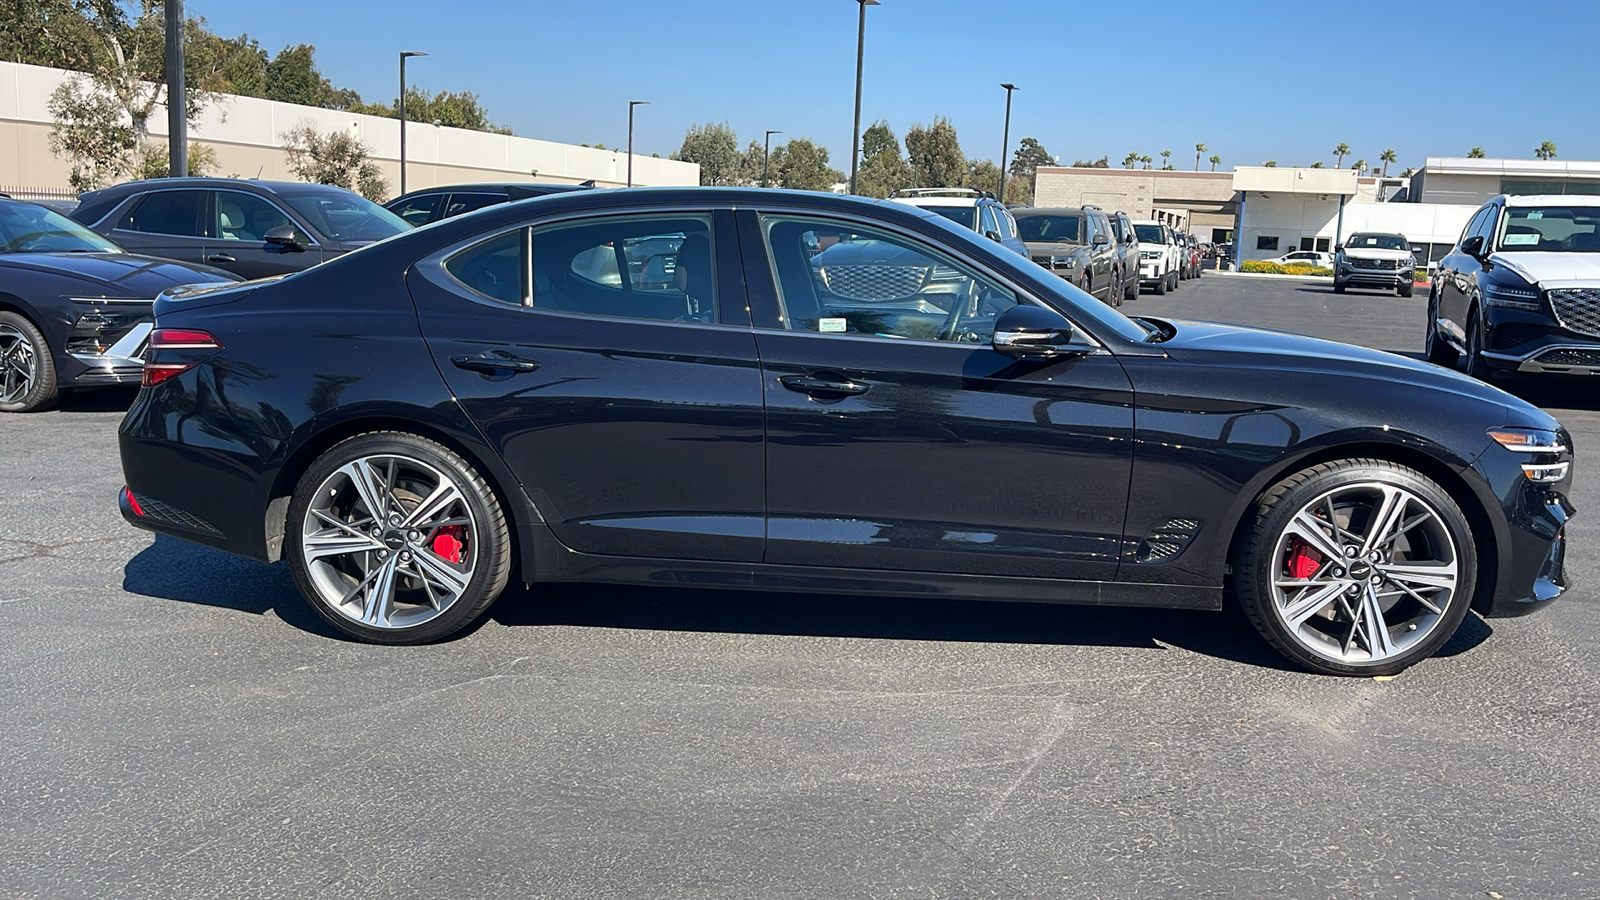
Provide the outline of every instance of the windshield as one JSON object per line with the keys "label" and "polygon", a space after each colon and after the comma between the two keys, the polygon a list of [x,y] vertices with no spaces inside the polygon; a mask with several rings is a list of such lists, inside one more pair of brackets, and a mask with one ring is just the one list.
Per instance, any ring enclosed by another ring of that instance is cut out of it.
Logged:
{"label": "windshield", "polygon": [[1164,229],[1159,225],[1134,225],[1139,242],[1160,243],[1166,243]]}
{"label": "windshield", "polygon": [[969,229],[976,230],[976,206],[944,206],[921,207],[959,224]]}
{"label": "windshield", "polygon": [[1507,251],[1570,252],[1600,252],[1600,207],[1507,207],[1499,247]]}
{"label": "windshield", "polygon": [[356,194],[335,190],[285,194],[284,198],[298,213],[306,218],[322,234],[337,241],[377,241],[411,229],[407,222],[380,206]]}
{"label": "windshield", "polygon": [[44,207],[26,203],[0,201],[0,252],[9,253],[80,252],[123,252],[118,245],[90,231],[78,223]]}
{"label": "windshield", "polygon": [[1410,247],[1404,236],[1377,234],[1354,234],[1346,243],[1347,248],[1383,249],[1410,252]]}
{"label": "windshield", "polygon": [[1048,242],[1081,243],[1080,233],[1082,217],[1061,215],[1031,215],[1018,218],[1019,237],[1026,242]]}

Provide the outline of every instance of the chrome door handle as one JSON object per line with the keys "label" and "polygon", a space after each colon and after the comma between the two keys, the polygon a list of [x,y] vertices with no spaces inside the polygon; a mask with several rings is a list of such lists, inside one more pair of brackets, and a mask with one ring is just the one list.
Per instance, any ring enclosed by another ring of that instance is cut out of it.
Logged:
{"label": "chrome door handle", "polygon": [[779,376],[779,381],[786,389],[809,394],[826,394],[859,395],[869,391],[869,385],[847,380],[837,380],[800,375]]}
{"label": "chrome door handle", "polygon": [[234,256],[224,253],[209,255],[206,261],[213,263],[231,263],[236,261]]}
{"label": "chrome door handle", "polygon": [[489,377],[534,372],[541,366],[539,362],[516,357],[504,351],[492,351],[477,356],[457,355],[450,358],[451,364],[463,370],[474,371]]}

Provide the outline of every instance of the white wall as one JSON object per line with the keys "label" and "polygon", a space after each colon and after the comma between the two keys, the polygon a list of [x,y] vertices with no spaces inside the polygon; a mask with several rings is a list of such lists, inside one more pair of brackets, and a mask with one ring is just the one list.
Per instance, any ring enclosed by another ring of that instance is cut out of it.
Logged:
{"label": "white wall", "polygon": [[[415,123],[407,123],[408,188],[413,190],[437,184],[475,180],[578,181],[593,179],[604,186],[619,186],[627,182],[627,152],[594,149],[541,140]],[[384,169],[393,191],[398,192],[399,123],[391,119],[224,94],[219,102],[208,107],[189,131],[190,141],[209,144],[217,153],[222,172],[267,178],[292,178],[283,162],[281,134],[300,122],[310,119],[320,130],[348,129],[368,147],[370,156]],[[71,73],[55,69],[0,62],[0,184],[34,187],[65,187],[68,167],[49,153],[45,141],[51,119],[47,106],[50,95]],[[635,155],[633,179],[639,185],[695,185],[700,180],[697,164]],[[167,133],[164,107],[150,121],[151,135],[164,139]]]}

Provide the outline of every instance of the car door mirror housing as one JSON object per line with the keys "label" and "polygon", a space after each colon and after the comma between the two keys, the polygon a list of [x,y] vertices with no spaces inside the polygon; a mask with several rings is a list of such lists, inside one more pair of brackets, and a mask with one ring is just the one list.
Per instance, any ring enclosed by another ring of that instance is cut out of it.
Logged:
{"label": "car door mirror housing", "polygon": [[297,252],[305,250],[305,246],[299,239],[292,226],[282,225],[270,229],[262,236],[266,244]]}
{"label": "car door mirror housing", "polygon": [[1096,234],[1092,241],[1093,246],[1099,247],[1108,245],[1110,242],[1108,237],[1103,234]]}
{"label": "car door mirror housing", "polygon": [[1014,359],[1051,359],[1083,350],[1072,345],[1074,330],[1071,322],[1059,313],[1042,307],[1019,305],[1001,314],[995,322],[992,342],[993,350]]}
{"label": "car door mirror housing", "polygon": [[1344,252],[1346,246],[1341,243],[1335,245],[1334,250],[1335,252],[1340,253]]}
{"label": "car door mirror housing", "polygon": [[1484,242],[1482,235],[1473,235],[1462,242],[1461,248],[1462,252],[1474,258],[1481,259],[1483,254]]}
{"label": "car door mirror housing", "polygon": [[994,231],[986,231],[985,236],[996,242],[1000,242],[1001,238],[998,232]]}

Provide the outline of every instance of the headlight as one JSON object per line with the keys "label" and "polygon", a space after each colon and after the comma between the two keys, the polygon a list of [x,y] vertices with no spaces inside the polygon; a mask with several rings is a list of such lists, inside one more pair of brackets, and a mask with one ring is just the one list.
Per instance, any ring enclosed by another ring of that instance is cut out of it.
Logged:
{"label": "headlight", "polygon": [[1070,268],[1077,264],[1077,258],[1070,256],[1050,256],[1050,264],[1052,268]]}
{"label": "headlight", "polygon": [[1563,458],[1571,451],[1561,441],[1560,435],[1549,431],[1528,429],[1505,428],[1489,430],[1488,434],[1495,442],[1512,451],[1531,455],[1530,461],[1520,465],[1524,475],[1531,481],[1543,484],[1553,484],[1561,481],[1567,477],[1571,463],[1570,458]]}
{"label": "headlight", "polygon": [[1486,302],[1497,306],[1534,310],[1540,310],[1539,291],[1531,286],[1519,286],[1493,282],[1489,282],[1483,286],[1483,297]]}

